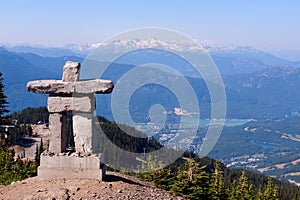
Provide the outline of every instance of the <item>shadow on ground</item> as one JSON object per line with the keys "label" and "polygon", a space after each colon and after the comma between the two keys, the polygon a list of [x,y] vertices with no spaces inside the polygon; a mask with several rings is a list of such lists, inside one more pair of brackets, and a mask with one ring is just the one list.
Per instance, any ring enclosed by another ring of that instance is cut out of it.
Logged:
{"label": "shadow on ground", "polygon": [[28,138],[22,138],[18,140],[17,143],[19,145],[22,147],[27,148],[31,147],[36,141],[34,139]]}
{"label": "shadow on ground", "polygon": [[142,186],[143,186],[145,185],[136,182],[132,180],[129,180],[125,178],[115,175],[109,174],[107,174],[104,179],[105,182],[116,182],[121,181],[126,183],[131,184]]}

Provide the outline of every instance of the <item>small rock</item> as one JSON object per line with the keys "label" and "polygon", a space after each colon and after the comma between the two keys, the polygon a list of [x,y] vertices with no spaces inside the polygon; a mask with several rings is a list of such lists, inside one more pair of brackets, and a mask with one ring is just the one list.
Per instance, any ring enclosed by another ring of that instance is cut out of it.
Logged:
{"label": "small rock", "polygon": [[120,189],[116,191],[119,193],[122,193],[122,189]]}
{"label": "small rock", "polygon": [[43,190],[41,189],[39,189],[35,191],[38,192],[36,193],[43,192]]}
{"label": "small rock", "polygon": [[70,155],[75,157],[79,155],[75,152],[74,152]]}

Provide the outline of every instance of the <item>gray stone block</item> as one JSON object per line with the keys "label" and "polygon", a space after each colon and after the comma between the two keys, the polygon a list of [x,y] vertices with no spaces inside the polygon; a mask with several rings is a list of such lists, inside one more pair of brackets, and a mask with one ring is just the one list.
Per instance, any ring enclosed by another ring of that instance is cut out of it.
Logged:
{"label": "gray stone block", "polygon": [[89,154],[93,152],[93,143],[92,143],[94,127],[94,117],[92,113],[73,112],[73,132],[74,136],[75,148],[76,152],[87,154]]}
{"label": "gray stone block", "polygon": [[79,80],[80,64],[81,63],[75,62],[67,61],[64,66],[63,68],[63,72],[62,81],[65,82],[74,82]]}
{"label": "gray stone block", "polygon": [[53,153],[57,153],[64,152],[66,149],[66,113],[54,113],[49,115],[49,130],[50,134],[49,143],[49,151]]}
{"label": "gray stone block", "polygon": [[105,176],[105,166],[101,164],[101,155],[95,155],[87,156],[79,157],[81,156],[63,155],[65,156],[41,154],[40,165],[38,169],[38,177],[40,180],[61,179],[72,179],[76,178],[83,179],[93,179],[102,180]]}
{"label": "gray stone block", "polygon": [[59,95],[72,94],[89,94],[93,93],[100,94],[110,93],[113,89],[114,85],[112,81],[108,80],[94,79],[96,80],[85,80],[73,82],[64,82],[61,80],[43,80],[31,81],[27,83],[27,90],[31,92],[46,94],[55,94]]}
{"label": "gray stone block", "polygon": [[74,111],[89,112],[93,112],[95,109],[95,98],[93,94],[90,94],[90,95],[79,97],[49,97],[48,100],[48,110],[50,113],[69,112]]}

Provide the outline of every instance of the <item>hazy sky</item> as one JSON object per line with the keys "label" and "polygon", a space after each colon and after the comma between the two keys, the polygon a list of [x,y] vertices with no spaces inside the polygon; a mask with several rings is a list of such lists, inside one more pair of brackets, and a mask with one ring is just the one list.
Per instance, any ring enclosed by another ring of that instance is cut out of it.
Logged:
{"label": "hazy sky", "polygon": [[142,27],[159,27],[173,29],[183,33],[197,40],[201,44],[207,43],[219,46],[232,44],[237,45],[249,45],[260,49],[269,50],[300,49],[300,0],[196,0],[192,1],[174,0],[122,0],[118,1],[82,0],[3,0],[0,4],[0,43],[7,43],[14,44],[25,43],[56,46],[72,43],[80,44],[100,42],[108,37],[130,29]]}

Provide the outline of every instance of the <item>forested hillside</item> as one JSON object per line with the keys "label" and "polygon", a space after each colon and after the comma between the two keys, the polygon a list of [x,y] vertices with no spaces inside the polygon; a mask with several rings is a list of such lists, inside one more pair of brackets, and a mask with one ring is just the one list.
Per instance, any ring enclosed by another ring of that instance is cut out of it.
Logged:
{"label": "forested hillside", "polygon": [[[184,154],[173,163],[162,169],[156,169],[159,165],[159,159],[146,157],[144,161],[136,160],[136,162],[140,162],[141,168],[144,172],[140,173],[136,172],[132,174],[141,178],[152,181],[159,187],[168,190],[174,194],[184,196],[193,199],[219,199],[237,199],[241,198],[246,199],[300,199],[300,190],[297,186],[284,182],[273,179],[261,174],[252,172],[242,169],[234,169],[228,168],[222,163],[208,157],[200,158],[196,155],[190,152],[181,152]],[[102,117],[98,117],[98,122],[101,127],[105,137],[109,139],[111,143],[127,151],[141,153],[145,151],[144,147],[147,146],[146,152],[155,151],[163,146],[153,138],[147,139],[144,133],[136,130],[135,128],[124,125],[120,125],[109,121]],[[38,121],[39,116],[43,117],[48,115],[46,108],[30,108],[13,114],[14,118],[20,121],[24,120],[24,113],[28,118],[27,120],[34,122]],[[111,170],[120,169],[120,166],[114,166],[109,166]],[[117,157],[118,152],[109,152],[109,155],[113,155]],[[114,151],[109,146],[105,146],[106,151]],[[168,153],[172,153],[173,149],[168,149]],[[130,132],[130,136],[123,131]],[[120,161],[119,165],[125,164]],[[109,163],[112,160],[105,160]],[[30,176],[35,174],[31,172]],[[0,151],[4,152],[4,148]],[[7,184],[10,182],[2,182]],[[29,115],[25,113],[32,113]]]}

